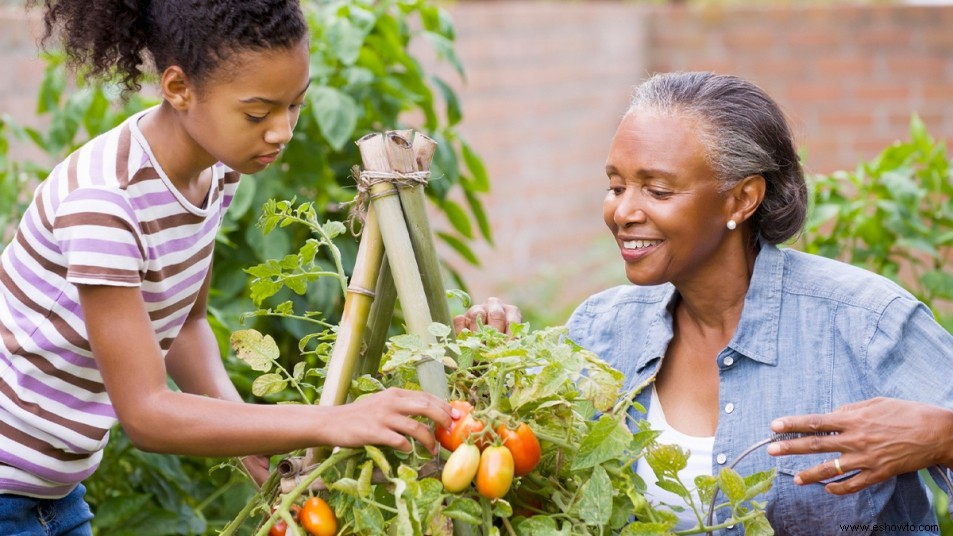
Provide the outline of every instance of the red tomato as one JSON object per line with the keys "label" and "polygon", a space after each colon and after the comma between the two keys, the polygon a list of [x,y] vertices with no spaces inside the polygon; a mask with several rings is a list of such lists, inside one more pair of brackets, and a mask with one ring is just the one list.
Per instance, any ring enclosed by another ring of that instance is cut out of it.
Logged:
{"label": "red tomato", "polygon": [[507,492],[512,484],[514,473],[514,462],[512,454],[506,447],[495,445],[486,448],[481,455],[476,482],[478,492],[484,497],[491,500],[503,497]]}
{"label": "red tomato", "polygon": [[337,521],[334,513],[330,506],[322,499],[318,497],[310,497],[304,504],[299,514],[299,522],[306,531],[313,536],[334,536],[337,531]]}
{"label": "red tomato", "polygon": [[[483,422],[473,418],[471,414],[473,407],[469,402],[462,400],[450,401],[450,405],[458,410],[461,415],[458,419],[453,420],[449,429],[436,425],[434,435],[438,442],[445,448],[453,452],[469,438],[471,434],[482,432],[484,426]],[[482,442],[477,442],[478,447],[483,448]]]}
{"label": "red tomato", "polygon": [[275,523],[269,531],[269,536],[286,536],[286,532],[288,528],[287,524],[284,520],[280,520]]}
{"label": "red tomato", "polygon": [[502,425],[497,428],[497,432],[504,445],[512,454],[514,461],[514,474],[519,477],[530,473],[540,461],[541,453],[541,447],[532,429],[526,423],[520,423],[518,427],[514,430]]}
{"label": "red tomato", "polygon": [[476,475],[480,462],[481,455],[478,447],[471,443],[464,443],[457,448],[449,457],[442,471],[441,480],[446,490],[453,493],[458,493],[468,488]]}

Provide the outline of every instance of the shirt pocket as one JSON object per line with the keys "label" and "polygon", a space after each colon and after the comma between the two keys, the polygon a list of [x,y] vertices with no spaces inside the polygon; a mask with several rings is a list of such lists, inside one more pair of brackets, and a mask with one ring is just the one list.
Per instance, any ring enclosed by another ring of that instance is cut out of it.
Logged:
{"label": "shirt pocket", "polygon": [[845,480],[857,474],[856,470],[816,483],[796,485],[793,477],[800,472],[838,457],[837,453],[807,455],[791,455],[778,458],[775,500],[768,507],[768,516],[777,535],[806,536],[815,536],[819,534],[837,534],[843,532],[842,525],[874,524],[883,506],[883,498],[891,496],[891,490],[883,488],[893,486],[892,480],[849,495],[833,495],[824,490],[826,484]]}

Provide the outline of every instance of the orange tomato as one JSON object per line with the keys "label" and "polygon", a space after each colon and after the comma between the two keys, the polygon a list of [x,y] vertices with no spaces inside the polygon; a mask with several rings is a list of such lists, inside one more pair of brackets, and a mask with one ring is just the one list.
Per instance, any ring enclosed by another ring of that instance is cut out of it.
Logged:
{"label": "orange tomato", "polygon": [[541,456],[541,447],[532,429],[526,423],[520,423],[516,429],[511,429],[504,425],[498,427],[497,432],[504,445],[512,454],[514,461],[514,474],[519,477],[530,473],[539,463]]}
{"label": "orange tomato", "polygon": [[442,471],[441,480],[446,490],[453,493],[458,493],[468,488],[473,480],[477,472],[480,463],[481,455],[478,447],[471,443],[464,443],[457,448],[449,457]]}
{"label": "orange tomato", "polygon": [[[449,429],[438,425],[435,428],[434,435],[438,442],[445,448],[453,452],[473,434],[481,433],[485,426],[483,422],[472,417],[473,406],[469,402],[462,400],[450,401],[450,405],[458,410],[461,415],[458,419],[453,420]],[[481,442],[477,442],[478,447],[483,448]]]}
{"label": "orange tomato", "polygon": [[481,455],[476,481],[477,489],[481,496],[491,500],[503,497],[507,492],[512,484],[514,473],[514,463],[513,456],[505,446],[494,445],[486,448]]}
{"label": "orange tomato", "polygon": [[334,513],[330,506],[322,499],[318,497],[310,497],[304,504],[299,514],[299,522],[308,533],[313,536],[334,536],[337,531],[337,521]]}

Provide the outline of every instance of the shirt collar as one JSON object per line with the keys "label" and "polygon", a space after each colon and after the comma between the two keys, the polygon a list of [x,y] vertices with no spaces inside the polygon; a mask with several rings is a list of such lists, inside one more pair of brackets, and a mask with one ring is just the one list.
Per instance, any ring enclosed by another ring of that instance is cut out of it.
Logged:
{"label": "shirt collar", "polygon": [[746,357],[764,364],[777,365],[777,347],[782,295],[782,282],[784,267],[784,254],[775,246],[762,241],[760,251],[755,261],[754,269],[746,296],[740,321],[733,337],[728,346]]}
{"label": "shirt collar", "polygon": [[[776,246],[762,241],[760,251],[757,257],[738,326],[728,347],[753,360],[764,364],[777,365],[777,344],[781,302],[784,255]],[[662,301],[667,305],[658,309],[647,330],[644,344],[636,366],[636,371],[643,372],[646,366],[663,356],[673,337],[673,320],[672,313],[676,297],[675,286],[669,285]]]}

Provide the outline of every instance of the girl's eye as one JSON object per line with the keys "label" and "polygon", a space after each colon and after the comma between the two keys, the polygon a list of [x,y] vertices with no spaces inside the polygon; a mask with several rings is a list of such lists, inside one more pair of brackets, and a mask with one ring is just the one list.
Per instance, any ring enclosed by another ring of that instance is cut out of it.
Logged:
{"label": "girl's eye", "polygon": [[289,108],[291,111],[296,112],[300,112],[301,110],[302,109],[306,107],[306,102],[302,102],[297,104],[292,104]]}
{"label": "girl's eye", "polygon": [[258,123],[264,120],[267,116],[267,114],[266,114],[262,116],[257,116],[250,114],[245,113],[247,120],[253,123]]}

